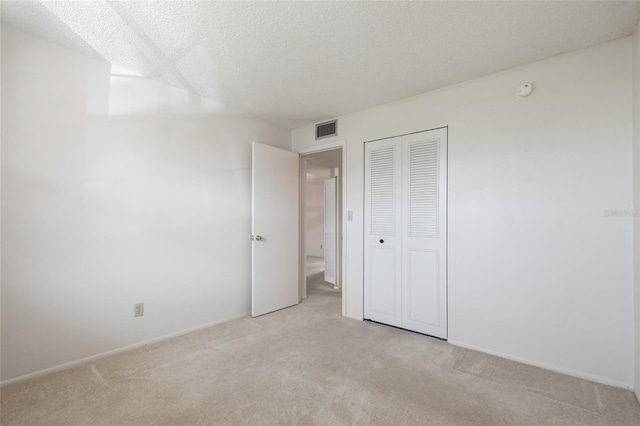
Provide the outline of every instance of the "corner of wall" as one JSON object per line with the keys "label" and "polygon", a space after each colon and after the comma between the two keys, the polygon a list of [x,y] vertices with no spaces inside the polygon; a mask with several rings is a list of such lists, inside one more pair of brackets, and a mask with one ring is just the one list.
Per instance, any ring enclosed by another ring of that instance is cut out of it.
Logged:
{"label": "corner of wall", "polygon": [[[161,339],[245,315],[251,303],[250,271],[245,268],[251,257],[250,243],[245,237],[251,218],[251,141],[256,140],[284,150],[291,147],[291,129],[226,107],[219,102],[200,97],[152,79],[110,75],[110,64],[8,26],[1,26],[1,103],[13,102],[11,109],[2,109],[2,215],[0,223],[2,244],[1,385],[63,369]],[[146,319],[134,318],[130,307],[143,300],[147,306]],[[36,306],[22,291],[34,292],[45,304]],[[207,243],[217,239],[243,242],[230,246]],[[71,308],[67,301],[74,300],[74,306],[91,306],[91,310]],[[26,258],[17,247],[33,247]],[[35,308],[41,321],[31,321]],[[32,259],[38,259],[37,269],[30,267]],[[26,215],[26,211],[39,211],[38,215]],[[100,329],[99,334],[86,331]]]}

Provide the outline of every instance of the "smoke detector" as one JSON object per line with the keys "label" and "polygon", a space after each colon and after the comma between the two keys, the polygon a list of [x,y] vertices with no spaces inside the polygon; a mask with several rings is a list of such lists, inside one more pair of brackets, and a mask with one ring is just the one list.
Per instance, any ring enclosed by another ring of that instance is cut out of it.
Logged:
{"label": "smoke detector", "polygon": [[522,83],[516,90],[516,97],[519,99],[523,99],[531,95],[531,94],[533,90],[533,84],[531,83]]}

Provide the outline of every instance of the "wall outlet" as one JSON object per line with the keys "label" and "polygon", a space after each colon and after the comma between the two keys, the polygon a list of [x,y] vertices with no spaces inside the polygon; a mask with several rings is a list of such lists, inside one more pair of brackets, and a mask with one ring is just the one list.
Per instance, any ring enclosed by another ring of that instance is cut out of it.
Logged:
{"label": "wall outlet", "polygon": [[144,303],[139,303],[134,305],[134,317],[139,317],[144,315]]}

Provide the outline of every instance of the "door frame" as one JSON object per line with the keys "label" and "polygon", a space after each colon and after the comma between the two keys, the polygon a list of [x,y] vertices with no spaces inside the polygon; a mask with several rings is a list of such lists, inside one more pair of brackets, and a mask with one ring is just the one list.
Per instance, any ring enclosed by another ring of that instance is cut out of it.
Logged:
{"label": "door frame", "polygon": [[341,213],[339,235],[339,241],[340,255],[338,256],[339,264],[339,281],[341,289],[342,309],[342,315],[346,317],[346,308],[347,288],[348,284],[346,278],[346,245],[347,239],[345,238],[347,223],[346,196],[346,167],[347,163],[346,140],[342,140],[334,142],[326,143],[317,145],[300,150],[297,152],[300,156],[300,219],[299,266],[300,273],[299,282],[299,300],[306,298],[306,263],[305,218],[306,196],[305,192],[306,186],[306,167],[305,156],[316,153],[342,148],[342,161],[340,173],[340,207]]}

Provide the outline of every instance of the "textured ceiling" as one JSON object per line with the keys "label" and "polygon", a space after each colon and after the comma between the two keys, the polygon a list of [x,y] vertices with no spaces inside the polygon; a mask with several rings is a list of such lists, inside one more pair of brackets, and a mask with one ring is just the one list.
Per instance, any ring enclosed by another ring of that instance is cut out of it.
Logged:
{"label": "textured ceiling", "polygon": [[2,1],[2,22],[94,57],[101,57],[116,65],[218,101],[232,108],[250,113],[290,127],[296,127],[431,90],[625,36],[631,34],[640,14],[640,2],[328,2],[22,2]]}

